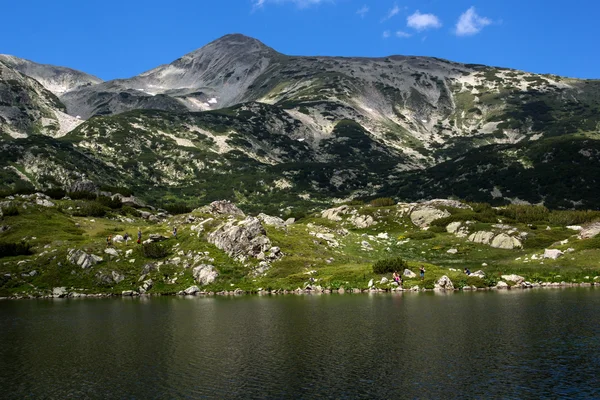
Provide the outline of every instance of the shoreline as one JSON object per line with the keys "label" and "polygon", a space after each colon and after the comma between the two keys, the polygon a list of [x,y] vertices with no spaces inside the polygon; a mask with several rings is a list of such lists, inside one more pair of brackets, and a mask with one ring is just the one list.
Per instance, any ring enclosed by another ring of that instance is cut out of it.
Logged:
{"label": "shoreline", "polygon": [[373,294],[416,293],[433,292],[444,293],[467,292],[507,292],[512,290],[523,291],[535,289],[593,288],[600,286],[599,282],[589,283],[546,282],[527,285],[522,284],[504,287],[490,287],[482,288],[468,287],[452,289],[427,289],[423,288],[391,289],[374,288],[368,289],[353,288],[347,289],[343,288],[337,289],[314,289],[310,288],[290,290],[279,289],[270,291],[264,290],[257,290],[245,291],[238,288],[232,291],[201,291],[189,294],[182,291],[174,293],[139,293],[132,291],[125,291],[121,293],[106,293],[88,294],[76,292],[70,292],[58,295],[49,295],[37,296],[31,295],[0,297],[0,301],[5,300],[65,299],[110,298],[139,298],[162,297],[205,297],[228,296],[240,296],[257,295],[261,296],[294,295],[352,294]]}

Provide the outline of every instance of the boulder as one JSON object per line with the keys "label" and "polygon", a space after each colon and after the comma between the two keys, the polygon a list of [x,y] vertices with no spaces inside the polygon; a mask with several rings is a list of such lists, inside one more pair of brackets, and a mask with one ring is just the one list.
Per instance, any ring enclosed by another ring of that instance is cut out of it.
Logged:
{"label": "boulder", "polygon": [[389,282],[388,278],[384,277],[382,277],[380,283],[381,284],[385,284]]}
{"label": "boulder", "polygon": [[469,276],[477,277],[482,279],[485,278],[485,273],[481,270],[479,270],[474,272]]}
{"label": "boulder", "polygon": [[418,277],[417,276],[417,274],[408,269],[405,269],[403,273],[403,277],[404,276],[410,279]]}
{"label": "boulder", "polygon": [[423,207],[420,207],[411,213],[410,217],[413,224],[422,228],[429,226],[435,220],[447,217],[451,215],[448,211],[426,206]]}
{"label": "boulder", "polygon": [[594,237],[600,234],[600,222],[596,222],[586,226],[580,231],[579,236],[580,239],[589,239]]}
{"label": "boulder", "polygon": [[453,222],[447,225],[446,227],[446,231],[453,234],[457,233],[461,226],[462,226],[462,222],[458,221],[457,222]]}
{"label": "boulder", "polygon": [[45,207],[54,207],[55,205],[54,203],[46,199],[36,199],[36,204]]}
{"label": "boulder", "polygon": [[504,280],[513,282],[517,284],[519,284],[525,281],[525,278],[521,276],[513,274],[509,275],[503,275],[500,277]]}
{"label": "boulder", "polygon": [[122,296],[133,296],[137,294],[137,293],[132,290],[124,290],[126,291],[122,291]]}
{"label": "boulder", "polygon": [[122,282],[125,278],[124,275],[117,273],[119,272],[113,271],[112,272],[112,278],[114,282],[118,284],[118,283]]}
{"label": "boulder", "polygon": [[82,250],[70,249],[67,255],[67,260],[71,263],[76,265],[84,269],[89,268],[101,261],[102,261],[102,258],[97,256],[88,254]]}
{"label": "boulder", "polygon": [[454,290],[454,287],[452,282],[448,277],[444,275],[437,282],[434,287],[435,290]]}
{"label": "boulder", "polygon": [[66,287],[54,287],[52,291],[52,296],[55,297],[60,297],[58,298],[66,297],[68,294]]}
{"label": "boulder", "polygon": [[543,258],[550,259],[557,259],[564,254],[561,250],[555,249],[545,249],[544,253]]}
{"label": "boulder", "polygon": [[369,288],[373,287],[374,283],[374,280],[372,279],[370,279],[369,283],[368,281],[368,286]]}
{"label": "boulder", "polygon": [[120,243],[124,242],[124,237],[121,235],[115,235],[112,239],[113,243]]}
{"label": "boulder", "polygon": [[227,200],[223,200],[219,201],[215,201],[206,206],[201,208],[200,211],[203,212],[215,215],[230,215],[244,217],[245,215],[236,205]]}
{"label": "boulder", "polygon": [[197,293],[201,291],[198,287],[199,286],[193,285],[184,290],[184,293],[187,295],[194,295]]}
{"label": "boulder", "polygon": [[96,280],[99,285],[108,286],[109,286],[113,285],[114,281],[111,275],[106,274],[102,271],[98,271],[95,275]]}
{"label": "boulder", "polygon": [[123,205],[127,205],[133,207],[140,208],[147,207],[147,206],[144,202],[137,198],[133,196],[129,196],[129,197],[123,195],[119,193],[118,193],[111,196],[112,200],[116,199],[120,200]]}
{"label": "boulder", "polygon": [[149,280],[146,280],[142,283],[141,288],[143,288],[145,292],[146,291],[150,290],[153,286],[153,280],[151,279],[147,279]]}
{"label": "boulder", "polygon": [[157,266],[153,263],[146,263],[142,268],[141,273],[142,275],[146,275],[151,272],[157,270]]}
{"label": "boulder", "polygon": [[371,215],[358,215],[353,217],[349,220],[356,228],[360,229],[364,229],[376,224],[376,222]]}
{"label": "boulder", "polygon": [[278,228],[282,228],[287,224],[280,218],[267,215],[267,214],[262,213],[257,216],[257,217],[262,223],[269,226],[273,226]]}
{"label": "boulder", "polygon": [[489,244],[491,243],[493,239],[495,234],[493,232],[483,231],[479,231],[472,234],[468,237],[468,240],[475,243],[485,244]]}
{"label": "boulder", "polygon": [[271,248],[271,243],[259,219],[255,217],[248,217],[242,221],[233,220],[222,225],[208,235],[208,242],[214,245],[227,253],[230,257],[242,260],[248,257],[256,258],[261,252],[265,252]]}
{"label": "boulder", "polygon": [[119,254],[117,250],[113,248],[106,248],[104,251],[104,253],[109,255],[110,256],[115,258],[119,256]]}
{"label": "boulder", "polygon": [[506,282],[502,281],[499,281],[496,286],[496,289],[508,289],[509,287],[509,286]]}
{"label": "boulder", "polygon": [[458,250],[453,248],[454,249],[450,249],[446,252],[449,254],[457,254],[458,252]]}
{"label": "boulder", "polygon": [[522,248],[522,244],[520,240],[505,233],[502,233],[496,236],[495,236],[490,246],[494,248],[505,249],[509,249]]}
{"label": "boulder", "polygon": [[197,283],[202,285],[206,285],[212,283],[218,277],[218,273],[214,270],[214,266],[205,264],[203,264],[193,268],[193,276]]}
{"label": "boulder", "polygon": [[341,215],[343,215],[347,213],[350,207],[346,205],[345,205],[335,208],[328,209],[321,212],[321,216],[326,219],[334,221],[341,221],[342,219]]}
{"label": "boulder", "polygon": [[163,241],[168,239],[168,238],[160,234],[151,234],[148,236],[148,240],[151,242],[158,242]]}

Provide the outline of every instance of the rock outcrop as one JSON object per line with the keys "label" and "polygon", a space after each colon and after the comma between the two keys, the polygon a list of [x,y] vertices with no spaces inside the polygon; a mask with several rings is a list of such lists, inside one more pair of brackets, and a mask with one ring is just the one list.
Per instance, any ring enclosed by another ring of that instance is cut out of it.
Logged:
{"label": "rock outcrop", "polygon": [[516,283],[514,284],[519,284],[525,281],[525,278],[521,276],[514,274],[510,274],[512,275],[502,275],[501,278],[506,281],[510,281]]}
{"label": "rock outcrop", "polygon": [[483,231],[479,231],[472,234],[468,237],[468,240],[472,242],[477,243],[489,245],[492,241],[494,237],[494,232]]}
{"label": "rock outcrop", "polygon": [[259,219],[255,217],[248,217],[241,221],[230,221],[222,225],[208,235],[208,242],[213,244],[220,249],[225,251],[229,256],[235,259],[244,260],[249,257],[256,258],[261,253],[268,251],[271,247],[271,243]]}
{"label": "rock outcrop", "polygon": [[579,238],[582,239],[589,239],[594,237],[600,234],[600,222],[596,222],[586,226],[582,228],[579,234]]}
{"label": "rock outcrop", "polygon": [[321,212],[321,217],[333,221],[341,221],[342,219],[342,215],[347,214],[347,213],[350,208],[349,206],[345,205],[342,206],[325,210]]}
{"label": "rock outcrop", "polygon": [[550,259],[557,259],[564,254],[561,250],[555,249],[546,249],[544,252],[543,258]]}
{"label": "rock outcrop", "polygon": [[403,277],[404,276],[410,279],[418,277],[417,276],[417,274],[412,271],[408,269],[405,269],[403,273]]}
{"label": "rock outcrop", "polygon": [[257,217],[260,221],[266,225],[273,226],[278,228],[282,228],[286,226],[286,222],[282,219],[278,217],[270,216],[266,214],[262,213],[260,213]]}
{"label": "rock outcrop", "polygon": [[360,229],[364,229],[376,224],[377,223],[372,216],[368,215],[357,215],[353,217],[349,220],[356,228]]}
{"label": "rock outcrop", "polygon": [[448,278],[450,277],[443,275],[437,282],[434,287],[435,290],[454,290],[454,287],[452,281]]}
{"label": "rock outcrop", "polygon": [[421,228],[427,227],[435,220],[447,217],[451,215],[448,211],[435,208],[428,206],[424,206],[416,209],[410,215],[411,221],[417,226]]}

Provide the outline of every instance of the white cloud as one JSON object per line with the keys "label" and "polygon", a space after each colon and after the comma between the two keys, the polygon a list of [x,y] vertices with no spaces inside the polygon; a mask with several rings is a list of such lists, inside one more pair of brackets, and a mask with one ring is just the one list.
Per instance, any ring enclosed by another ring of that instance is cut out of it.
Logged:
{"label": "white cloud", "polygon": [[382,20],[382,22],[392,18],[396,15],[401,11],[400,7],[396,4],[394,4],[394,6],[389,10],[387,14]]}
{"label": "white cloud", "polygon": [[396,34],[397,37],[400,38],[409,38],[413,35],[412,34],[402,31],[397,31]]}
{"label": "white cloud", "polygon": [[358,10],[357,10],[356,14],[360,15],[363,19],[365,16],[369,11],[369,7],[365,5]]}
{"label": "white cloud", "polygon": [[440,28],[442,25],[439,19],[436,15],[432,14],[422,14],[418,9],[415,13],[407,17],[407,26],[416,30],[421,31],[434,28]]}
{"label": "white cloud", "polygon": [[479,16],[476,12],[475,7],[471,7],[461,15],[456,25],[455,34],[459,36],[467,36],[474,35],[478,33],[485,27],[491,24],[493,22],[489,19],[484,17]]}
{"label": "white cloud", "polygon": [[389,38],[391,36],[391,32],[388,30],[387,30],[383,32],[382,37],[385,39]]}
{"label": "white cloud", "polygon": [[252,0],[254,10],[255,9],[262,8],[268,4],[282,4],[289,3],[294,4],[300,8],[306,8],[314,5],[318,5],[322,3],[331,2],[331,0]]}

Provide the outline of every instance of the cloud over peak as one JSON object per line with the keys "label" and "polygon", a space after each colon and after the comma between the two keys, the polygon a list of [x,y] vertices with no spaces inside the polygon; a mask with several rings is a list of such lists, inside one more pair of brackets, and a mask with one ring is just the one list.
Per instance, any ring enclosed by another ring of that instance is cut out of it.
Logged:
{"label": "cloud over peak", "polygon": [[407,17],[407,26],[414,29],[418,31],[422,31],[430,29],[434,29],[441,28],[442,24],[437,16],[433,14],[422,14],[418,9],[415,13]]}
{"label": "cloud over peak", "polygon": [[456,25],[455,34],[459,36],[469,36],[474,35],[478,33],[485,27],[491,24],[493,22],[489,19],[484,17],[479,16],[476,12],[475,7],[471,7],[461,15]]}

